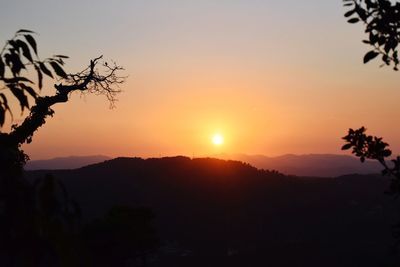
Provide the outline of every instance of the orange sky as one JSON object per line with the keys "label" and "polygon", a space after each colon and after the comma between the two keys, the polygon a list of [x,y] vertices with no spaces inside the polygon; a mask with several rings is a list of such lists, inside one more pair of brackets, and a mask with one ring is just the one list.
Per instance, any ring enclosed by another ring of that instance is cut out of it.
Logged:
{"label": "orange sky", "polygon": [[[363,65],[362,58],[368,47],[361,43],[363,26],[346,24],[341,1],[286,1],[282,4],[275,1],[195,1],[191,3],[176,0],[167,2],[123,1],[100,1],[96,8],[83,1],[82,10],[71,10],[72,4],[55,4],[50,1],[40,1],[36,4],[21,0],[0,11],[1,35],[3,41],[20,28],[28,28],[39,32],[38,40],[40,53],[45,56],[59,53],[71,56],[65,70],[76,71],[87,64],[90,58],[103,54],[125,67],[128,78],[122,89],[116,109],[110,110],[104,97],[73,95],[68,103],[55,107],[56,114],[35,135],[32,143],[23,147],[33,160],[58,156],[103,154],[113,156],[162,156],[182,154],[192,156],[205,156],[220,153],[238,153],[276,155],[288,153],[304,154],[311,153],[341,153],[342,138],[349,127],[366,126],[371,134],[382,135],[396,153],[400,152],[400,127],[396,124],[399,116],[400,82],[398,74],[389,68],[379,68],[379,62]],[[212,134],[220,132],[226,140],[222,146],[216,147],[211,142]],[[44,93],[52,93],[50,81]],[[70,19],[71,12],[75,12],[75,20]],[[22,14],[24,8],[30,12]]]}

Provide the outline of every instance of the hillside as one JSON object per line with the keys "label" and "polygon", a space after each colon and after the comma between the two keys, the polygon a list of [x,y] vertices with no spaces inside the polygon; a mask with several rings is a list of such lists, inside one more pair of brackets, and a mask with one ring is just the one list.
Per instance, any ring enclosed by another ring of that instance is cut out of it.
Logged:
{"label": "hillside", "polygon": [[[285,176],[276,172],[264,171],[240,162],[211,159],[191,159],[183,157],[157,159],[119,158],[73,170],[50,171],[64,182],[71,196],[80,203],[86,221],[101,216],[114,205],[146,206],[152,208],[156,216],[156,226],[164,247],[151,266],[354,266],[381,266],[395,259],[390,247],[394,242],[391,233],[393,223],[397,221],[394,200],[383,194],[389,182],[381,177],[356,175],[327,179]],[[28,176],[32,178],[41,176],[47,171],[29,171]]]}

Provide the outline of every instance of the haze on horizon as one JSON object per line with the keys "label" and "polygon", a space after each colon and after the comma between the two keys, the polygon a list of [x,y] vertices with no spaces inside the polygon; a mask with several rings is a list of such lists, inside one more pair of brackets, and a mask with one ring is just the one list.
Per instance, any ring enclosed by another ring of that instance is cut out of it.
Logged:
{"label": "haze on horizon", "polygon": [[[65,69],[71,72],[84,68],[91,58],[102,55],[125,67],[128,78],[115,110],[109,110],[107,101],[103,97],[74,95],[68,103],[54,107],[57,113],[35,135],[32,143],[23,148],[33,159],[51,158],[57,156],[103,154],[111,156],[125,156],[212,155],[220,153],[237,153],[275,155],[286,154],[331,153],[338,154],[343,143],[341,139],[350,127],[366,126],[370,134],[382,136],[396,154],[400,152],[400,129],[397,125],[400,109],[397,102],[400,97],[398,73],[389,68],[378,68],[378,62],[362,65],[362,57],[369,48],[360,41],[364,38],[362,25],[349,25],[343,15],[345,11],[341,0],[329,1],[269,1],[254,0],[150,1],[80,1],[32,1],[22,0],[5,3],[0,11],[1,42],[11,38],[17,29],[26,28],[39,32],[37,38],[40,54],[43,58],[55,54],[64,54],[70,56]],[[211,141],[215,133],[220,133],[224,139],[223,145],[215,146]],[[49,81],[43,93],[51,92],[53,82]]]}

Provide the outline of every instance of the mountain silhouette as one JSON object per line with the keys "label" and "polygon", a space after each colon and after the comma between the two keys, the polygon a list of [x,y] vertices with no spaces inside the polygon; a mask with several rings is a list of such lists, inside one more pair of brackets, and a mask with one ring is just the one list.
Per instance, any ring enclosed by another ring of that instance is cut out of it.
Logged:
{"label": "mountain silhouette", "polygon": [[59,157],[50,159],[42,160],[34,160],[28,161],[24,168],[27,170],[37,170],[44,169],[48,170],[53,169],[73,169],[82,167],[88,165],[105,161],[111,159],[110,157],[101,155],[96,155],[92,156],[79,156]]}
{"label": "mountain silhouette", "polygon": [[[362,163],[355,157],[345,155],[323,154],[316,154],[296,155],[290,154],[274,157],[270,157],[262,155],[230,154],[219,154],[214,157],[227,160],[235,160],[248,163],[257,168],[262,169],[277,170],[282,173],[289,175],[325,177],[334,177],[349,174],[375,174],[380,173],[382,168],[377,162],[369,161]],[[62,157],[45,160],[36,160],[28,161],[25,167],[26,170],[55,169],[73,169],[83,167],[87,165],[101,162],[112,159],[111,157],[98,155],[99,156],[78,156]]]}
{"label": "mountain silhouette", "polygon": [[368,161],[361,163],[359,159],[355,157],[346,155],[324,154],[310,154],[298,155],[290,154],[274,157],[270,157],[262,155],[254,155],[238,154],[226,155],[222,154],[217,156],[217,158],[238,160],[240,161],[247,162],[256,167],[262,169],[274,169],[288,175],[327,177],[333,177],[350,174],[376,174],[381,172],[382,168],[378,162],[372,161]]}
{"label": "mountain silhouette", "polygon": [[[103,216],[113,205],[125,205],[135,207],[149,207],[154,211],[157,230],[164,245],[153,266],[264,266],[268,264],[275,266],[381,266],[394,260],[395,256],[391,251],[393,223],[397,220],[394,200],[383,194],[389,183],[388,179],[371,175],[352,175],[328,179],[287,176],[274,171],[260,170],[246,163],[207,158],[195,159],[182,157],[156,159],[119,158],[73,170],[56,170],[50,171],[65,184],[71,197],[80,203],[85,222]],[[39,177],[48,171],[27,171],[27,176],[31,178]]]}

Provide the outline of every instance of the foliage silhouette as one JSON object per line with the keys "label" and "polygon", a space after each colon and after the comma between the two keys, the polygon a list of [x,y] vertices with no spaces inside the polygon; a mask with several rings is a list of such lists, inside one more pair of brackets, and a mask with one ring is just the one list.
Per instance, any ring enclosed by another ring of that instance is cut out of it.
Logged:
{"label": "foliage silhouette", "polygon": [[[381,54],[384,65],[394,64],[394,70],[398,70],[399,59],[398,58],[398,47],[400,39],[400,2],[393,3],[388,0],[343,0],[345,8],[349,6],[350,10],[346,12],[344,16],[349,18],[348,23],[355,23],[362,21],[365,25],[365,32],[370,35],[368,40],[363,40],[363,42],[375,48],[364,55],[364,64]],[[391,156],[392,152],[387,148],[388,144],[383,142],[381,138],[374,136],[366,135],[366,131],[365,126],[355,130],[349,129],[348,134],[343,138],[346,142],[342,150],[352,149],[352,153],[359,158],[363,162],[367,159],[377,160],[384,167],[383,174],[392,176],[394,180],[392,186],[391,191],[395,190],[400,195],[400,188],[398,184],[400,180],[399,168],[400,162],[399,158],[392,160],[394,165],[391,169],[387,164],[385,159]]]}
{"label": "foliage silhouette", "polygon": [[384,65],[393,65],[394,70],[398,70],[399,61],[398,52],[398,46],[400,39],[400,2],[393,3],[388,0],[343,0],[344,6],[350,9],[345,13],[345,17],[349,18],[347,22],[352,23],[363,22],[365,25],[365,33],[368,34],[368,39],[362,41],[365,43],[373,47],[373,49],[365,54],[363,61],[366,63],[380,55]]}
{"label": "foliage silhouette", "polygon": [[[382,56],[383,66],[393,64],[393,69],[397,72],[399,63],[398,52],[398,47],[400,39],[400,2],[393,3],[388,0],[343,0],[345,7],[350,7],[350,10],[345,13],[345,17],[349,18],[348,23],[355,23],[362,21],[365,25],[365,31],[369,36],[368,40],[363,40],[363,42],[373,47],[373,49],[365,54],[363,61],[366,63],[380,55]],[[383,142],[381,138],[375,136],[367,135],[365,126],[355,130],[349,129],[348,134],[343,137],[346,143],[341,150],[347,150],[352,149],[352,153],[359,158],[363,162],[367,159],[377,160],[383,167],[382,174],[390,176],[391,180],[390,188],[388,192],[393,195],[400,196],[400,156],[392,160],[392,167],[387,163],[387,159],[392,155],[392,151],[388,148],[388,144]],[[396,223],[394,234],[397,238],[397,245],[400,245],[400,223]]]}
{"label": "foliage silhouette", "polygon": [[381,174],[391,176],[392,180],[389,193],[399,195],[400,193],[400,156],[392,160],[392,167],[387,163],[387,159],[392,155],[392,151],[388,148],[388,144],[382,141],[382,139],[375,136],[367,135],[364,126],[356,130],[349,129],[349,134],[342,138],[347,142],[342,148],[342,150],[352,149],[352,153],[359,158],[363,163],[367,159],[377,160],[384,168]]}
{"label": "foliage silhouette", "polygon": [[[0,86],[2,90],[0,94],[0,214],[1,220],[0,261],[7,266],[74,266],[73,248],[76,226],[79,221],[79,206],[68,198],[65,187],[52,176],[48,175],[32,184],[25,180],[23,173],[23,166],[29,158],[21,149],[22,144],[31,142],[34,134],[54,113],[52,106],[58,103],[68,102],[70,93],[77,91],[85,94],[90,93],[106,95],[112,107],[120,90],[118,86],[126,79],[118,74],[123,69],[115,63],[110,64],[102,61],[102,56],[91,60],[89,66],[77,73],[68,74],[63,70],[64,60],[69,57],[62,55],[57,55],[41,60],[38,53],[38,48],[33,31],[23,29],[18,31],[4,46],[0,51]],[[15,109],[10,103],[18,103],[22,116],[24,111],[28,109],[29,113],[20,125],[12,125],[11,130],[6,132],[3,127],[8,116],[12,122]],[[54,84],[55,91],[54,95],[40,96],[45,76],[57,80],[58,84]],[[37,76],[37,82],[30,80],[33,71]],[[30,99],[34,99],[34,104],[30,106]]]}
{"label": "foliage silhouette", "polygon": [[[22,112],[26,108],[30,109],[30,113],[20,125],[13,125],[12,130],[8,133],[0,132],[0,148],[2,148],[0,158],[5,165],[0,167],[13,166],[18,169],[26,162],[27,157],[20,149],[21,144],[31,142],[34,132],[45,123],[45,121],[49,116],[53,116],[54,112],[51,108],[54,104],[67,102],[69,94],[75,91],[86,93],[102,94],[106,96],[112,107],[116,99],[116,95],[120,92],[118,85],[124,82],[124,77],[118,76],[119,71],[123,68],[114,63],[110,64],[101,61],[103,56],[91,60],[89,66],[80,72],[73,74],[66,74],[62,67],[66,56],[58,55],[43,60],[39,60],[36,42],[30,31],[26,30],[19,30],[11,40],[7,41],[0,54],[0,81],[4,89],[17,99]],[[43,78],[44,74],[50,78],[57,78],[60,83],[54,85],[55,90],[55,94],[50,96],[39,96],[39,92],[43,85]],[[4,125],[6,114],[12,115],[12,109],[9,105],[9,100],[6,94],[0,93],[0,126]],[[36,91],[32,86],[36,84],[28,78],[28,74],[34,70],[37,72],[38,78]],[[27,94],[34,98],[35,104],[30,108]],[[32,49],[36,58],[32,58]],[[100,64],[103,70],[98,70]],[[49,69],[53,69],[53,74]]]}

